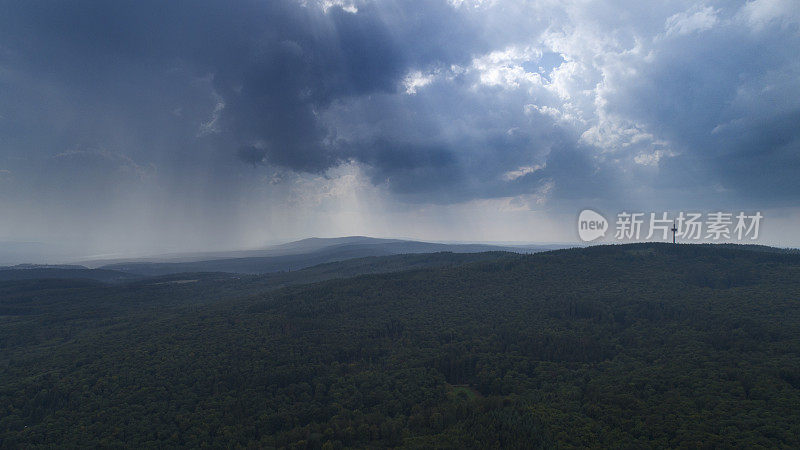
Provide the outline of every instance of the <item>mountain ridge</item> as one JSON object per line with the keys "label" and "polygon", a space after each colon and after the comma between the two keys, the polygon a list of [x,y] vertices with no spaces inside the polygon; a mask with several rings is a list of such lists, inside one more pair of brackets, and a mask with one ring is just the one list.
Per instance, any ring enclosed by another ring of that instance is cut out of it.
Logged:
{"label": "mountain ridge", "polygon": [[552,246],[504,246],[484,244],[451,244],[393,239],[374,238],[359,236],[350,236],[339,238],[309,238],[280,245],[261,251],[248,251],[246,255],[252,255],[256,252],[268,252],[262,256],[228,257],[194,261],[174,262],[157,262],[145,261],[121,262],[98,266],[103,269],[116,270],[143,276],[152,276],[186,272],[221,272],[251,274],[278,272],[284,270],[295,270],[323,263],[339,261],[352,258],[401,254],[445,252],[464,253],[474,253],[492,251],[501,251],[523,253],[551,250]]}

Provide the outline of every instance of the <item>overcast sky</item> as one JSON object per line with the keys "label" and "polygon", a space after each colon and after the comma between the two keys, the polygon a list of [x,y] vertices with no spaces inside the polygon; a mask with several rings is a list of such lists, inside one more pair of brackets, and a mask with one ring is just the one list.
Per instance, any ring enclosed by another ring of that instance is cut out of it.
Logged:
{"label": "overcast sky", "polygon": [[800,246],[800,72],[800,9],[795,0],[706,2],[476,1],[353,1],[346,0],[172,1],[0,1],[0,242],[36,242],[89,256],[255,247],[308,236],[363,235],[458,241],[577,241],[575,221],[580,210],[587,207],[612,215],[620,211],[762,211],[764,243]]}

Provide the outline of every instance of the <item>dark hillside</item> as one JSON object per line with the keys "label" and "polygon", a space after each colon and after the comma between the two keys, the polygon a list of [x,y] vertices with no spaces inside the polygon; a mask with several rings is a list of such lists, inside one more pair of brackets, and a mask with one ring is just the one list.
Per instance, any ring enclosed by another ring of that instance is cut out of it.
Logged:
{"label": "dark hillside", "polygon": [[[92,290],[94,298],[70,313],[70,321],[84,324],[68,335],[49,335],[40,328],[66,327],[53,312],[2,318],[0,336],[6,341],[19,326],[40,337],[35,340],[18,339],[4,346],[0,366],[0,404],[8,405],[0,420],[2,445],[187,445],[335,448],[340,447],[635,447],[799,447],[800,440],[800,255],[711,246],[637,244],[556,251],[441,268],[358,276],[248,295],[239,293],[199,304],[175,304],[169,298],[188,286],[129,287],[130,292]],[[118,302],[117,296],[141,301],[140,312],[110,315],[88,322],[78,313],[94,311],[97,304]]]}

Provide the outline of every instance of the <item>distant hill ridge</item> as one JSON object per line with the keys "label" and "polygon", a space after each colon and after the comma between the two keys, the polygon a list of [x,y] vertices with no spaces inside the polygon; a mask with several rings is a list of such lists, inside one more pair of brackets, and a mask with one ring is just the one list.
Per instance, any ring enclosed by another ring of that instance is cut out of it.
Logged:
{"label": "distant hill ridge", "polygon": [[0,268],[0,281],[12,281],[42,279],[80,279],[107,282],[117,282],[126,281],[138,278],[138,276],[124,272],[106,269],[91,269],[81,266],[48,266],[38,267],[26,265],[23,267],[15,266],[4,268]]}
{"label": "distant hill ridge", "polygon": [[224,257],[193,261],[166,262],[144,261],[121,262],[99,266],[100,268],[120,271],[143,276],[153,276],[187,272],[220,272],[250,274],[258,274],[301,269],[319,264],[363,257],[436,252],[473,253],[492,251],[500,251],[520,253],[529,253],[554,249],[563,246],[506,246],[486,244],[447,244],[394,239],[384,239],[359,236],[337,238],[309,238],[276,246],[263,250],[229,253]]}

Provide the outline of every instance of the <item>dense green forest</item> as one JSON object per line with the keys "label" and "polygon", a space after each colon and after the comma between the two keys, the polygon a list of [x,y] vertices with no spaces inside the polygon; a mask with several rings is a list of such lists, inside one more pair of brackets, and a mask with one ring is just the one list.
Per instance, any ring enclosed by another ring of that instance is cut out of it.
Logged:
{"label": "dense green forest", "polygon": [[38,268],[34,267],[21,269],[17,268],[0,268],[0,282],[11,281],[45,279],[83,279],[100,281],[105,282],[120,282],[129,281],[141,277],[118,271],[102,269],[89,269],[84,267],[74,268]]}
{"label": "dense green forest", "polygon": [[217,274],[190,274],[111,285],[89,280],[21,280],[0,283],[0,447],[57,446],[187,446],[328,448],[363,447],[523,448],[550,447],[695,447],[800,448],[800,254],[708,245],[635,244],[564,250],[536,254],[412,255],[335,263],[295,272],[245,277]]}

